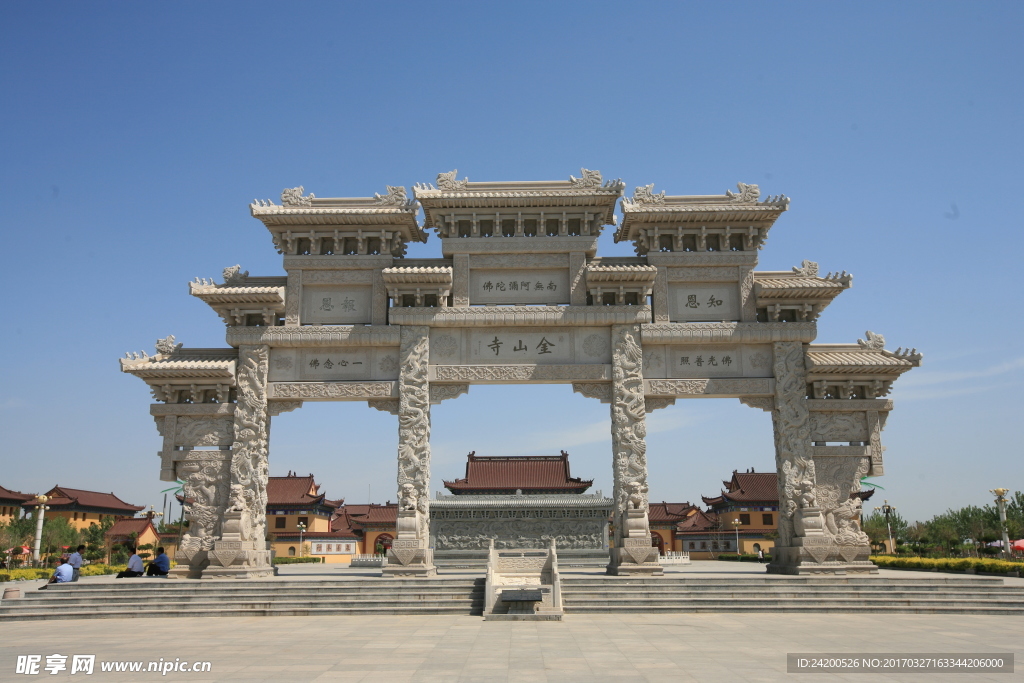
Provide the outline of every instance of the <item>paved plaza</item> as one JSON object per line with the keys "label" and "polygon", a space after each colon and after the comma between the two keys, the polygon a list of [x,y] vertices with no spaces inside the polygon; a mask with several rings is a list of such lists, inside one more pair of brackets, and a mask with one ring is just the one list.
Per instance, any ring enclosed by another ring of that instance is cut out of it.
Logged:
{"label": "paved plaza", "polygon": [[[210,661],[211,673],[102,673],[98,671],[85,680],[138,681],[285,681],[490,682],[698,681],[702,682],[802,680],[933,681],[935,674],[902,675],[866,674],[826,675],[786,674],[786,652],[906,653],[925,652],[1015,652],[1019,662],[1024,642],[1024,617],[904,615],[635,614],[569,616],[562,622],[487,622],[472,616],[413,616],[150,619],[8,623],[4,626],[0,660],[0,680],[30,680],[35,677],[14,674],[18,654],[95,654],[99,661],[135,660],[140,661]],[[965,675],[958,680],[1021,680],[1024,676],[1018,674]]]}

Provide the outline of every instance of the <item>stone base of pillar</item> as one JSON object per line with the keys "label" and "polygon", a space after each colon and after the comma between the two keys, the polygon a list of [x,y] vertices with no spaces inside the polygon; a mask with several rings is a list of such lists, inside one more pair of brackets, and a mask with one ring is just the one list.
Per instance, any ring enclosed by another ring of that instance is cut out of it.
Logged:
{"label": "stone base of pillar", "polygon": [[168,574],[169,579],[200,579],[203,571],[209,564],[208,551],[200,549],[200,539],[186,535],[181,540],[180,546],[174,554],[175,566],[171,568]]}
{"label": "stone base of pillar", "polygon": [[197,551],[194,553],[185,553],[179,552],[175,554],[175,559],[176,565],[169,570],[168,579],[200,579],[203,571],[209,563],[207,556],[207,551]]}
{"label": "stone base of pillar", "polygon": [[263,540],[243,540],[242,527],[242,512],[234,509],[225,513],[223,526],[224,532],[220,539],[216,540],[212,549],[207,552],[209,564],[202,572],[202,579],[242,579],[271,577],[276,574],[276,569],[273,565],[268,543]]}
{"label": "stone base of pillar", "polygon": [[794,538],[790,547],[776,547],[771,550],[772,560],[767,567],[767,573],[795,575],[831,575],[844,576],[852,574],[865,575],[878,573],[878,568],[869,560],[870,546],[839,546],[826,537]]}
{"label": "stone base of pillar", "polygon": [[202,572],[202,579],[242,579],[270,577],[276,575],[276,568],[272,565],[271,554],[266,542],[246,541],[226,539],[216,541],[214,547],[208,554],[210,563]]}
{"label": "stone base of pillar", "polygon": [[393,541],[392,546],[387,555],[388,560],[383,570],[383,576],[398,578],[429,578],[437,575],[437,570],[433,563],[432,550],[426,546],[426,542],[418,539],[399,539]]}
{"label": "stone base of pillar", "polygon": [[609,575],[630,576],[661,576],[664,572],[662,567],[659,563],[660,554],[657,548],[652,546],[649,538],[625,538],[621,541],[622,547],[610,548],[610,561],[605,572]]}

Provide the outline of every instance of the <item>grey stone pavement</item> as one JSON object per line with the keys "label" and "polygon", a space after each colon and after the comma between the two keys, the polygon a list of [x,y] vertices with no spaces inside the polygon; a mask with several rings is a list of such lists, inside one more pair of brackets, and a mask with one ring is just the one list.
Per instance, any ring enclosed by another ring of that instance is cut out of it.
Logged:
{"label": "grey stone pavement", "polygon": [[[89,681],[276,681],[497,682],[697,681],[701,682],[748,681],[931,681],[935,680],[992,681],[1024,680],[1024,616],[872,614],[722,614],[681,614],[567,615],[563,622],[486,622],[474,616],[372,616],[233,618],[148,618],[0,623],[0,681],[71,678]],[[1014,674],[787,674],[787,652],[816,653],[1015,653],[1017,663]],[[17,655],[51,655],[95,654],[97,663],[94,675],[16,675]],[[211,661],[210,673],[101,673],[100,661],[157,661]],[[763,569],[722,563],[696,563],[673,571],[706,576],[760,573]],[[353,576],[355,570],[302,568],[286,575],[314,578]],[[911,577],[911,572],[883,572],[883,576]],[[18,584],[31,591],[31,583]]]}

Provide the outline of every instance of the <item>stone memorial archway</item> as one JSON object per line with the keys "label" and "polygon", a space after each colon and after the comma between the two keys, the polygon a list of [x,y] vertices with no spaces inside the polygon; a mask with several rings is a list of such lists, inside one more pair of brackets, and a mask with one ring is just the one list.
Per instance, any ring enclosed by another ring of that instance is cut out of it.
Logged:
{"label": "stone memorial archway", "polygon": [[[815,345],[817,316],[853,279],[845,273],[821,275],[813,261],[783,272],[755,271],[757,252],[790,199],[762,196],[754,184],[714,196],[666,196],[647,184],[623,200],[624,183],[585,169],[567,181],[473,182],[443,172],[433,184],[415,186],[413,200],[401,186],[370,198],[318,199],[300,187],[283,191],[280,204],[257,200],[249,209],[270,231],[287,276],[256,278],[237,266],[225,269],[223,284],[196,278],[189,291],[210,305],[227,323],[227,349],[187,349],[170,337],[157,342],[156,355],[134,353],[121,360],[122,370],[146,380],[156,401],[150,408],[163,440],[161,478],[183,480],[189,529],[178,552],[177,574],[215,578],[267,576],[273,571],[264,535],[270,418],[312,401],[361,401],[397,416],[399,518],[386,572],[394,576],[430,576],[436,572],[429,547],[430,405],[465,394],[473,384],[559,383],[609,404],[615,507],[609,574],[660,574],[647,516],[646,413],[684,398],[733,398],[773,414],[781,521],[770,571],[789,574],[871,572],[868,541],[859,528],[859,498],[851,497],[863,475],[882,475],[881,431],[893,406],[887,396],[896,377],[921,363],[917,351],[885,351],[883,337],[869,333],[855,344]],[[614,239],[635,244],[636,257],[598,258],[598,237],[606,225],[616,225],[619,200],[623,217]],[[406,243],[427,241],[427,228],[441,236],[442,258],[405,259]]]}

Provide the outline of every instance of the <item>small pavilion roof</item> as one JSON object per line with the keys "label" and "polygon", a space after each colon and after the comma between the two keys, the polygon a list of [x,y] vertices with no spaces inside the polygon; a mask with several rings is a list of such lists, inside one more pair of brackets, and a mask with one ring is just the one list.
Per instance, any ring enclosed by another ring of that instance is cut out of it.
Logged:
{"label": "small pavilion roof", "polygon": [[158,353],[154,356],[149,356],[145,352],[130,354],[120,360],[122,372],[134,375],[144,380],[157,382],[169,379],[193,379],[216,380],[220,383],[235,386],[235,370],[238,353],[237,348],[182,348],[180,344],[172,350]]}
{"label": "small pavilion roof", "polygon": [[304,187],[284,189],[281,196],[282,204],[278,205],[271,200],[258,200],[250,205],[251,215],[261,221],[273,233],[289,229],[304,231],[350,226],[349,229],[388,229],[400,231],[406,241],[426,242],[427,235],[418,225],[416,217],[420,203],[407,197],[405,186],[387,186],[387,195],[376,194],[372,197],[336,198],[317,198],[312,193],[304,196]]}
{"label": "small pavilion roof", "polygon": [[519,489],[524,493],[554,492],[567,493],[582,493],[593,484],[593,480],[584,480],[571,477],[567,453],[563,450],[559,456],[477,456],[472,451],[468,456],[465,478],[452,481],[444,481],[444,486],[454,493],[476,492],[485,493],[513,493]]}
{"label": "small pavilion roof", "polygon": [[[543,209],[547,207],[577,207],[601,214],[603,224],[613,223],[615,206],[626,184],[619,179],[604,181],[600,172],[581,169],[581,178],[570,176],[569,180],[551,181],[471,182],[467,179],[457,180],[457,170],[438,174],[435,184],[416,184],[413,192],[425,210],[425,227],[436,227],[442,214],[449,210],[470,209],[488,213],[512,209]],[[508,218],[514,217],[509,211]]]}
{"label": "small pavilion roof", "polygon": [[[144,506],[137,506],[124,502],[112,493],[104,493],[75,489],[59,486],[55,486],[45,494],[49,499],[46,504],[50,507],[85,508],[99,509],[110,511],[109,514],[133,515],[144,508]],[[23,507],[31,507],[35,505],[34,500],[23,503]]]}
{"label": "small pavilion roof", "polygon": [[641,226],[653,224],[666,228],[690,224],[699,225],[724,224],[736,227],[751,225],[768,227],[788,208],[790,199],[781,195],[768,197],[761,202],[759,186],[738,183],[739,194],[729,191],[722,195],[700,196],[667,196],[664,192],[653,193],[653,184],[636,188],[632,198],[622,199],[623,222],[615,234],[615,242],[636,240]]}

